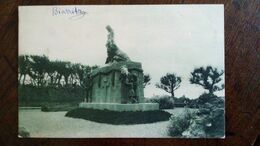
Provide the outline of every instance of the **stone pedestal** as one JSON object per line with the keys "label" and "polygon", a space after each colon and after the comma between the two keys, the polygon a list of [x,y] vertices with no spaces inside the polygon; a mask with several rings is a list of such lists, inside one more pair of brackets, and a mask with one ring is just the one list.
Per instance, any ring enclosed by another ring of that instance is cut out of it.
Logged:
{"label": "stone pedestal", "polygon": [[112,103],[89,103],[83,102],[79,104],[79,107],[84,108],[89,108],[94,109],[105,110],[103,109],[114,111],[149,111],[158,110],[159,108],[159,104],[157,103],[144,103],[128,104]]}
{"label": "stone pedestal", "polygon": [[155,110],[159,109],[159,105],[151,103],[144,103],[144,94],[143,85],[144,77],[141,63],[131,61],[129,57],[123,52],[118,48],[114,41],[114,33],[112,28],[108,25],[106,28],[109,33],[108,38],[106,45],[107,49],[107,53],[106,66],[93,70],[90,75],[91,83],[87,90],[88,91],[87,102],[80,103],[80,107],[98,109],[105,109],[117,111],[134,111],[141,110],[139,111],[151,110]]}
{"label": "stone pedestal", "polygon": [[136,81],[134,85],[133,86],[137,102],[141,103],[144,101],[143,82],[143,72],[141,64],[142,63],[127,61],[125,62],[119,62],[111,64],[101,68],[99,68],[93,71],[91,75],[93,82],[90,98],[91,98],[91,102],[98,103],[129,103],[130,101],[129,96],[129,87],[128,87],[122,82],[121,75],[121,70],[122,66],[127,68],[129,73],[134,74],[136,77]]}
{"label": "stone pedestal", "polygon": [[[93,70],[91,74],[92,82],[92,86],[90,92],[89,102],[82,102],[79,106],[84,108],[101,109],[106,109],[116,111],[141,111],[158,110],[160,106],[156,103],[144,103],[143,78],[143,72],[142,68],[141,63],[137,62],[127,61],[122,61],[120,62],[116,62],[100,68]],[[122,72],[126,71],[126,74],[122,73]]]}

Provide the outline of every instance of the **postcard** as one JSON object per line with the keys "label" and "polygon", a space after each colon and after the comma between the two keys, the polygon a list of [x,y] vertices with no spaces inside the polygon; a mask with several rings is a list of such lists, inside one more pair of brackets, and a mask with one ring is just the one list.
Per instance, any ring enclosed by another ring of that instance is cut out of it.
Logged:
{"label": "postcard", "polygon": [[225,138],[225,100],[224,47],[224,5],[216,4],[207,5],[66,5],[34,6],[19,6],[19,34],[18,79],[18,137],[57,138],[128,138],[132,137],[143,138]]}

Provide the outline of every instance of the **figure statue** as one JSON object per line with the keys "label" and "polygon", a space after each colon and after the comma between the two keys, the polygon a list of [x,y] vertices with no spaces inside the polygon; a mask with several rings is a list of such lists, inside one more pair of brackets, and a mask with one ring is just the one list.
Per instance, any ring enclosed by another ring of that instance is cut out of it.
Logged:
{"label": "figure statue", "polygon": [[107,64],[110,63],[124,61],[129,61],[130,59],[127,55],[118,48],[114,41],[114,33],[112,28],[108,25],[109,26],[106,26],[107,31],[109,32],[108,37],[108,39],[106,44],[107,50],[107,54],[108,56],[105,63]]}
{"label": "figure statue", "polygon": [[129,77],[128,81],[129,91],[129,96],[131,103],[137,103],[138,101],[135,88],[137,80],[137,76],[136,75],[131,73],[130,75],[129,73],[128,79]]}
{"label": "figure statue", "polygon": [[121,72],[120,79],[124,85],[126,85],[128,93],[128,101],[130,101],[132,103],[137,103],[138,101],[136,94],[135,87],[137,83],[137,75],[133,74],[134,73],[129,72],[126,66],[122,66],[121,68]]}

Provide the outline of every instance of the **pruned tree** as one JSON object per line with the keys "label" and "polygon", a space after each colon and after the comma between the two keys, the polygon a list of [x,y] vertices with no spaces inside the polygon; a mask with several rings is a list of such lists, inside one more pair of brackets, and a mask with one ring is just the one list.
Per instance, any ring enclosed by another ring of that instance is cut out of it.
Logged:
{"label": "pruned tree", "polygon": [[181,81],[182,81],[180,76],[179,78],[176,74],[172,73],[167,73],[165,76],[161,77],[160,82],[161,83],[157,83],[156,86],[158,88],[162,89],[171,94],[172,97],[176,96],[174,95],[174,91],[178,89],[180,86]]}
{"label": "pruned tree", "polygon": [[221,77],[224,73],[224,71],[222,70],[219,71],[217,68],[213,68],[212,66],[208,66],[205,68],[201,67],[199,68],[195,68],[193,72],[191,72],[190,83],[192,84],[196,84],[201,86],[205,89],[209,91],[209,94],[213,94],[215,91],[219,91],[223,89],[224,89],[224,84],[220,85],[217,84],[222,80]]}
{"label": "pruned tree", "polygon": [[148,86],[150,83],[151,78],[149,74],[144,74],[143,87],[145,88],[147,84]]}

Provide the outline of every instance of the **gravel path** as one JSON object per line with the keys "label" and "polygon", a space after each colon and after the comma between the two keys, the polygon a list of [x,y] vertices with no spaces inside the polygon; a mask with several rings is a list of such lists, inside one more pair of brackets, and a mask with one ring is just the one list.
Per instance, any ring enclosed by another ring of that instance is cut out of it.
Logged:
{"label": "gravel path", "polygon": [[[32,109],[28,110],[19,110],[19,127],[25,127],[30,133],[30,137],[71,137],[69,138],[78,137],[137,137],[167,137],[167,128],[169,121],[158,122],[149,124],[124,125],[113,125],[94,122],[81,119],[68,118],[64,116],[66,112],[42,112],[36,109]],[[183,109],[181,108],[177,108],[173,110],[165,110],[171,113],[178,114],[182,113]]]}

